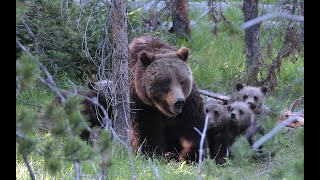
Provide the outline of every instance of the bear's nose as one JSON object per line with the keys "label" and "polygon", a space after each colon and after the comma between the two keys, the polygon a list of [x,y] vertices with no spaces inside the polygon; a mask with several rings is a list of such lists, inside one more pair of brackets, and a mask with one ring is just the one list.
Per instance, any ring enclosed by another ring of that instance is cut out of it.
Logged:
{"label": "bear's nose", "polygon": [[182,109],[184,105],[185,101],[184,99],[180,98],[178,99],[177,99],[174,105],[176,109]]}
{"label": "bear's nose", "polygon": [[257,109],[256,108],[256,105],[254,103],[250,102],[248,102],[249,107],[253,110]]}
{"label": "bear's nose", "polygon": [[230,118],[235,119],[235,114],[233,113],[231,113]]}

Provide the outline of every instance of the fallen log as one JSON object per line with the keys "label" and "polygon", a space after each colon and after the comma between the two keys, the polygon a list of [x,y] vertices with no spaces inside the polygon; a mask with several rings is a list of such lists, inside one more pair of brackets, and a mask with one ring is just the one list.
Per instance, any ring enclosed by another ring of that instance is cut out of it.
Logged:
{"label": "fallen log", "polygon": [[227,96],[211,92],[207,90],[199,90],[201,89],[197,90],[203,95],[208,97],[216,99],[222,101],[224,105],[225,104],[226,105],[228,101],[230,98],[231,97]]}

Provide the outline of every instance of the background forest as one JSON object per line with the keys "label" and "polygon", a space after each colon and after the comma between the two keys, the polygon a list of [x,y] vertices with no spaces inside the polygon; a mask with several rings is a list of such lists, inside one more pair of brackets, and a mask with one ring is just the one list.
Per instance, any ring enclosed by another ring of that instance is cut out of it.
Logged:
{"label": "background forest", "polygon": [[[186,0],[134,1],[114,0],[110,1],[98,0],[16,0],[16,179],[158,179],[304,179],[304,127],[300,123],[296,126],[282,126],[265,144],[263,148],[268,155],[263,159],[255,159],[249,145],[242,137],[234,145],[235,158],[227,160],[226,164],[219,166],[210,159],[204,159],[201,169],[198,164],[186,164],[186,162],[167,162],[161,159],[144,157],[142,154],[131,152],[126,139],[119,135],[127,136],[123,123],[108,126],[102,130],[93,129],[94,146],[90,146],[76,137],[82,129],[87,128],[86,117],[81,112],[80,102],[86,97],[74,95],[69,97],[60,105],[52,105],[52,99],[66,89],[75,92],[87,89],[87,81],[118,80],[120,72],[115,71],[123,66],[127,56],[127,44],[135,37],[147,34],[158,36],[177,48],[184,46],[190,48],[189,63],[196,85],[200,89],[226,96],[231,96],[237,82],[258,86],[266,85],[269,89],[265,105],[269,110],[262,126],[269,132],[283,120],[297,113],[303,120],[304,100],[304,0],[259,0],[202,1]],[[257,17],[262,17],[258,23],[246,28],[246,22]],[[115,88],[126,94],[126,84]],[[116,107],[122,116],[127,113],[120,107]],[[187,7],[187,13],[181,13],[179,7]],[[123,56],[117,56],[117,52],[122,52]],[[272,153],[276,154],[271,158]]]}

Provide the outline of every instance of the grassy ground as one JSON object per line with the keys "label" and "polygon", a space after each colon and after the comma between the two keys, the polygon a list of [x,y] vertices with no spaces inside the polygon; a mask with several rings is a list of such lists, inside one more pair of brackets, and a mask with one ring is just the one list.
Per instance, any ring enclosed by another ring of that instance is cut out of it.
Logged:
{"label": "grassy ground", "polygon": [[[244,49],[243,32],[238,29],[234,29],[223,25],[219,25],[218,35],[214,36],[209,33],[209,27],[205,17],[199,24],[197,28],[192,30],[192,39],[188,42],[178,42],[177,46],[185,46],[190,48],[190,54],[189,63],[191,67],[196,84],[201,89],[206,89],[223,94],[230,95],[234,88],[233,85],[237,76],[243,69],[243,63],[245,59]],[[297,172],[294,167],[304,159],[304,146],[300,143],[296,143],[296,138],[297,133],[301,133],[301,129],[296,129],[289,132],[283,131],[273,138],[269,144],[276,153],[275,157],[268,161],[251,161],[248,163],[237,163],[233,160],[229,160],[227,165],[221,166],[217,166],[210,160],[205,160],[203,172],[201,176],[205,179],[303,179],[303,172]],[[267,97],[266,105],[271,106],[275,103],[280,106],[280,110],[283,110],[289,106],[291,102],[304,94],[304,66],[303,57],[300,57],[296,63],[288,61],[283,61],[283,67],[279,76],[279,83],[277,89]],[[156,168],[162,179],[166,180],[173,179],[178,180],[197,179],[197,166],[192,164],[185,164],[185,162],[165,162],[160,159],[147,159],[134,154],[133,156],[137,179],[158,179],[153,168]],[[37,85],[33,89],[22,92],[16,101],[16,109],[26,108],[30,111],[43,111],[43,107],[50,102],[54,94],[53,92],[43,85]],[[111,159],[111,165],[109,170],[109,179],[121,180],[124,179],[131,179],[132,174],[127,154],[127,152],[114,143],[108,155]],[[30,162],[33,169],[36,174],[37,179],[74,179],[74,168],[73,164],[67,161],[63,163],[62,168],[57,174],[52,175],[44,168],[44,158],[35,153],[30,156]],[[100,179],[96,175],[96,170],[99,166],[98,159],[101,157],[97,155],[92,160],[81,162],[81,171],[84,176],[83,179]],[[27,169],[20,154],[16,152],[16,180],[30,179]],[[40,144],[45,142],[52,137],[50,133],[46,134],[37,134]],[[241,20],[242,16],[229,10],[226,14],[227,18]],[[170,40],[170,36],[165,38]]]}

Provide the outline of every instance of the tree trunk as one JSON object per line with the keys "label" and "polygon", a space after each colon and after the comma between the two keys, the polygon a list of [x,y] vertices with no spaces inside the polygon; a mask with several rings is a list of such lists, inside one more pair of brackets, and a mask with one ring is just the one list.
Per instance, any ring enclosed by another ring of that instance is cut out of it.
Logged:
{"label": "tree trunk", "polygon": [[[245,35],[246,53],[245,74],[245,80],[247,84],[256,85],[257,85],[258,81],[257,77],[260,67],[259,63],[260,53],[260,44],[259,40],[260,34],[260,23],[250,27],[245,30]],[[257,17],[258,15],[258,0],[244,0],[243,7],[244,17],[246,22]]]}
{"label": "tree trunk", "polygon": [[114,82],[113,93],[112,92],[113,102],[113,107],[112,111],[113,115],[113,126],[115,130],[120,136],[123,140],[127,140],[127,131],[130,127],[130,107],[129,103],[130,99],[129,84],[129,80],[128,75],[129,71],[128,64],[128,46],[127,25],[126,2],[125,0],[112,0],[112,38],[113,42],[112,65],[112,82]]}
{"label": "tree trunk", "polygon": [[173,25],[173,30],[176,35],[178,38],[182,38],[186,40],[189,40],[191,36],[190,22],[189,18],[188,7],[188,0],[172,0],[172,6],[171,10]]}

